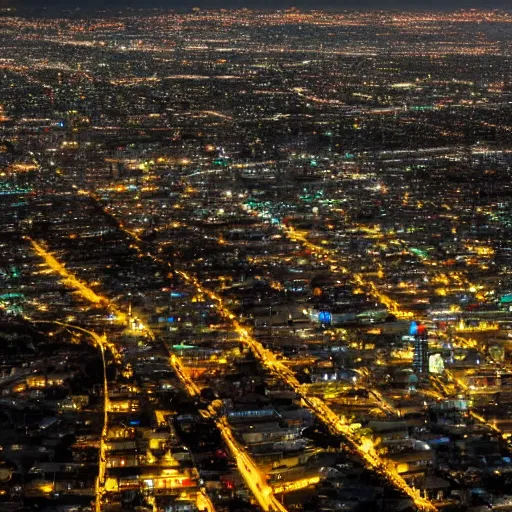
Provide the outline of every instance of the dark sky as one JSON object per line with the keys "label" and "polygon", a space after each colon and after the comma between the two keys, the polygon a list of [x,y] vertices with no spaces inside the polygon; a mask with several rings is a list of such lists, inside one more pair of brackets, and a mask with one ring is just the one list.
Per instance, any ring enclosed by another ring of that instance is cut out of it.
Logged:
{"label": "dark sky", "polygon": [[280,8],[294,6],[300,8],[330,8],[334,9],[353,8],[366,8],[391,9],[396,8],[419,9],[499,8],[512,9],[512,0],[0,0],[0,6],[10,4],[20,7],[56,8],[80,8],[84,9],[97,7],[102,8],[136,7],[137,8],[152,7],[176,9],[187,9],[195,6],[207,8],[232,8],[241,7],[264,8]]}

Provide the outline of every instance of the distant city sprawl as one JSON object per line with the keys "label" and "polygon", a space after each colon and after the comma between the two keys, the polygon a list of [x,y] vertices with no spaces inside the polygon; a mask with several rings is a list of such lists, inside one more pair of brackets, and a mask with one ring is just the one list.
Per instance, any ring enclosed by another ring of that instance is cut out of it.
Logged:
{"label": "distant city sprawl", "polygon": [[120,9],[77,11],[18,10],[0,5],[0,510],[61,512],[174,511],[365,512],[479,512],[512,509],[512,136],[512,14],[501,10],[403,11],[201,10]]}

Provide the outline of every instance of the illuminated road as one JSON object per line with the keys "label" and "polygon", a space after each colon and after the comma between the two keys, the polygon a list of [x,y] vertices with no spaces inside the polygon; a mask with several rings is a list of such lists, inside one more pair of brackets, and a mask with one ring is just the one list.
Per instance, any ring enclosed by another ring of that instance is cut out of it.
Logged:
{"label": "illuminated road", "polygon": [[[252,459],[236,440],[229,424],[225,418],[218,418],[217,412],[213,406],[210,406],[208,411],[202,410],[201,413],[203,417],[213,419],[227,446],[231,454],[237,463],[237,467],[247,486],[250,489],[258,503],[264,511],[273,511],[286,512],[286,510],[277,500],[273,494],[271,487],[266,483],[266,479],[261,473],[255,462]],[[200,390],[194,382],[189,376],[179,357],[174,354],[170,354],[170,363],[176,374],[190,396],[194,397],[199,395]]]}
{"label": "illuminated road", "polygon": [[190,396],[195,397],[200,395],[200,390],[193,380],[189,378],[183,365],[180,360],[175,354],[171,354],[169,362],[171,366],[182,383],[185,386],[186,390]]}
{"label": "illuminated road", "polygon": [[74,289],[86,300],[95,304],[107,307],[114,312],[119,321],[126,321],[126,315],[111,301],[107,298],[99,295],[81,281],[72,273],[67,270],[51,253],[47,251],[38,243],[29,237],[26,237],[30,242],[34,250],[45,262],[48,267],[61,276],[64,284]]}
{"label": "illuminated road", "polygon": [[216,420],[216,424],[220,431],[223,438],[231,453],[236,460],[238,469],[244,479],[246,484],[253,494],[263,510],[271,512],[286,512],[287,510],[277,499],[274,495],[271,488],[267,483],[265,478],[261,473],[259,469],[250,456],[240,446],[234,437],[226,418],[221,418]]}
{"label": "illuminated road", "polygon": [[368,392],[376,401],[379,407],[384,411],[394,416],[398,414],[397,410],[391,405],[388,402],[381,393],[377,389],[373,388],[365,388]]}
{"label": "illuminated road", "polygon": [[107,437],[108,421],[108,412],[110,408],[109,393],[106,369],[105,352],[106,348],[110,350],[110,344],[106,340],[106,336],[99,336],[96,332],[82,328],[82,327],[57,321],[32,320],[33,323],[38,323],[53,324],[65,327],[69,329],[77,330],[90,336],[93,340],[95,346],[100,350],[103,368],[103,396],[104,394],[103,409],[104,413],[102,430],[100,437],[100,446],[98,458],[98,474],[95,483],[95,512],[101,512],[101,501],[105,491],[104,487],[106,467],[106,446],[105,442]]}
{"label": "illuminated road", "polygon": [[100,439],[99,462],[99,467],[95,494],[96,498],[95,503],[96,512],[100,512],[101,508],[101,503],[102,497],[105,491],[104,487],[106,467],[106,446],[105,442],[107,437],[108,425],[108,412],[110,407],[105,359],[105,354],[104,345],[99,345],[102,358],[104,378],[104,413],[103,426]]}
{"label": "illuminated road", "polygon": [[359,286],[366,289],[369,295],[384,305],[385,305],[389,312],[400,318],[412,318],[415,314],[409,311],[405,311],[401,309],[400,305],[385,294],[379,291],[374,282],[364,278],[362,274],[351,272],[348,268],[344,266],[337,254],[332,250],[313,243],[308,240],[306,233],[300,232],[289,226],[285,226],[281,225],[281,231],[291,240],[298,241],[314,255],[332,264],[336,265],[336,271],[348,275]]}
{"label": "illuminated road", "polygon": [[[100,439],[99,462],[98,474],[95,486],[95,506],[96,512],[100,512],[101,508],[101,500],[104,493],[104,486],[106,466],[106,451],[105,440],[107,435],[108,419],[108,411],[110,407],[106,370],[105,355],[105,350],[109,350],[117,362],[121,361],[122,357],[115,345],[109,341],[105,335],[101,336],[95,332],[82,327],[57,321],[50,322],[46,321],[37,321],[40,323],[51,323],[82,332],[90,336],[101,353],[103,366],[104,390],[104,420]],[[52,255],[39,244],[32,239],[28,238],[37,254],[41,257],[50,268],[61,277],[64,284],[74,289],[86,300],[95,304],[107,306],[114,312],[119,319],[126,319],[126,315],[119,310],[110,300],[97,294],[90,288],[70,272]]]}

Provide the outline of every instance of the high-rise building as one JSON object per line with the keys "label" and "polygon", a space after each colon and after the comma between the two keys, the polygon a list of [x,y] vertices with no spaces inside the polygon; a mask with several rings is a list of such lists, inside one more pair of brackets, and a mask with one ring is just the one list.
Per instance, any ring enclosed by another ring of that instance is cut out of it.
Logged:
{"label": "high-rise building", "polygon": [[419,377],[428,374],[428,334],[425,325],[421,324],[416,324],[416,322],[412,322],[410,328],[410,334],[414,336],[414,346],[413,367]]}

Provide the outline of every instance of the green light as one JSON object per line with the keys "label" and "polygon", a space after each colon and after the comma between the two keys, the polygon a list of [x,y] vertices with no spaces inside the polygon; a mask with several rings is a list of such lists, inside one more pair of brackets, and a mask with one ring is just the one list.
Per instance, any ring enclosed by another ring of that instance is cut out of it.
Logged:
{"label": "green light", "polygon": [[417,256],[424,259],[428,258],[428,253],[425,251],[416,248],[412,248],[411,247],[410,252]]}
{"label": "green light", "polygon": [[431,105],[427,105],[425,106],[414,106],[410,107],[410,110],[413,111],[419,111],[432,110],[435,108]]}
{"label": "green light", "polygon": [[189,345],[182,344],[177,344],[179,345],[174,345],[171,347],[175,350],[183,350],[194,349],[198,347]]}
{"label": "green light", "polygon": [[20,293],[8,293],[0,295],[0,300],[4,301],[6,300],[18,298],[24,298],[24,295]]}

